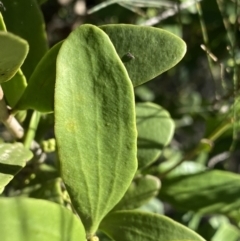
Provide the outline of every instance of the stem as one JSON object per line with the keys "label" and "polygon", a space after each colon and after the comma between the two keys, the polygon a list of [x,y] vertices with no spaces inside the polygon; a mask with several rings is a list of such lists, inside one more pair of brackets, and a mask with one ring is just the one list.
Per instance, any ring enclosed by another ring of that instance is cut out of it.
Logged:
{"label": "stem", "polygon": [[186,160],[188,160],[194,157],[199,149],[200,148],[198,148],[200,144],[198,146],[191,151],[186,154],[181,160],[171,167],[166,171],[159,175],[160,180],[162,179],[172,171]]}
{"label": "stem", "polygon": [[190,159],[197,155],[199,152],[204,150],[205,149],[203,145],[203,140],[204,140],[206,144],[206,140],[210,145],[219,137],[230,128],[232,127],[232,119],[228,120],[221,125],[212,132],[206,139],[202,139],[202,142],[201,142],[192,150],[185,155],[181,160],[166,171],[164,173],[160,174],[160,177],[158,178],[162,179],[163,178],[177,167],[185,161]]}
{"label": "stem", "polygon": [[212,142],[213,142],[218,138],[225,132],[230,128],[232,127],[234,119],[233,121],[233,119],[229,119],[227,120],[221,125],[212,132],[207,139],[211,141]]}
{"label": "stem", "polygon": [[[152,26],[157,24],[161,22],[161,21],[173,16],[177,14],[179,10],[178,9],[178,8],[171,8],[161,13],[161,14],[151,18],[140,24],[140,25],[147,26]],[[190,0],[186,2],[184,2],[179,5],[179,9],[182,10],[186,9],[190,7],[195,4],[196,1],[199,2],[203,0]]]}
{"label": "stem", "polygon": [[24,131],[22,127],[18,122],[13,115],[10,114],[5,101],[4,99],[4,95],[1,85],[0,87],[0,120],[6,127],[15,138],[20,139],[23,137],[24,133]]}
{"label": "stem", "polygon": [[234,92],[233,117],[234,121],[233,132],[233,138],[232,143],[229,151],[233,151],[235,148],[236,143],[238,138],[237,133],[238,135],[237,128],[237,112],[238,112],[236,107],[238,103],[237,93],[238,87],[237,87],[239,82],[238,69],[236,58],[236,47],[237,49],[236,43],[236,39],[235,35],[237,31],[239,13],[238,12],[238,1],[235,2],[235,13],[236,19],[235,24],[233,29],[232,29],[230,24],[226,15],[226,6],[224,6],[224,4],[222,0],[216,0],[220,12],[222,16],[224,26],[226,30],[230,47],[230,54],[233,60],[234,65],[233,70],[233,78]]}
{"label": "stem", "polygon": [[39,112],[35,111],[34,111],[31,118],[28,130],[25,137],[24,142],[24,146],[29,149],[30,149],[33,139],[34,140],[37,128],[40,120],[41,114]]}
{"label": "stem", "polygon": [[[207,48],[207,49],[211,49],[209,47],[209,41],[206,27],[205,22],[203,16],[201,5],[201,3],[195,0],[195,3],[196,7],[199,17],[200,24],[202,32],[202,33],[204,44]],[[211,58],[207,52],[206,51],[207,61],[208,59],[208,64],[211,76],[212,79],[215,85],[215,100],[217,96],[216,89],[217,91],[217,86],[216,81],[213,74],[213,66]]]}

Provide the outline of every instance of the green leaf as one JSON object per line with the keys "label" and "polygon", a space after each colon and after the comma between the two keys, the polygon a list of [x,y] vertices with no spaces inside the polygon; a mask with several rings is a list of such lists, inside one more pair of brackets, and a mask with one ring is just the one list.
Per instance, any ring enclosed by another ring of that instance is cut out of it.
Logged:
{"label": "green leaf", "polygon": [[167,111],[158,105],[151,103],[140,103],[136,105],[137,124],[138,136],[137,144],[138,146],[137,158],[138,156],[138,168],[140,169],[145,167],[149,165],[155,161],[160,155],[164,146],[168,145],[172,138],[174,131],[174,123]]}
{"label": "green leaf", "polygon": [[8,31],[13,33],[21,37],[27,41],[30,47],[29,53],[22,67],[23,72],[28,80],[36,66],[48,48],[47,40],[45,30],[44,20],[38,4],[36,0],[16,0],[12,1],[4,1],[4,5],[7,11],[2,12],[3,17]]}
{"label": "green leaf", "polygon": [[156,213],[160,214],[164,214],[164,204],[157,198],[152,198],[149,202],[140,207],[138,210],[148,212]]}
{"label": "green leaf", "polygon": [[19,110],[30,109],[28,108],[37,110],[41,112],[49,112],[53,111],[54,93],[55,82],[56,76],[56,61],[59,50],[62,45],[62,42],[59,42],[46,53],[37,66],[34,71],[29,80],[29,83],[21,99],[15,108]]}
{"label": "green leaf", "polygon": [[176,65],[183,57],[186,51],[186,45],[184,41],[170,32],[157,28],[141,26],[121,24],[114,24],[101,26],[99,27],[107,33],[113,44],[119,56],[122,60],[128,72],[130,78],[135,86],[145,83]]}
{"label": "green leaf", "polygon": [[110,214],[101,222],[100,229],[102,230],[112,238],[116,241],[135,241],[133,240],[142,241],[203,241],[205,240],[191,230],[176,222],[164,216],[156,214],[142,212],[136,211],[119,211]]}
{"label": "green leaf", "polygon": [[[2,88],[4,92],[5,99],[7,100],[7,104],[11,107],[13,107],[17,102],[20,98],[24,91],[27,85],[27,83],[25,77],[22,72],[20,68],[17,72],[9,81],[2,83]],[[5,24],[2,16],[0,12],[0,31],[7,31],[6,28]]]}
{"label": "green leaf", "polygon": [[[157,28],[134,26],[135,25],[106,25],[99,27],[102,29],[108,34],[113,44],[124,64],[132,81],[134,86],[141,84],[151,79],[172,67],[178,62],[179,62],[185,53],[186,49],[185,43],[178,37],[164,30],[161,30]],[[32,75],[25,93],[16,109],[21,109],[31,108],[43,112],[49,112],[53,111],[53,100],[55,81],[56,66],[55,61],[62,43],[61,41],[51,49],[43,58]],[[130,57],[133,53],[134,58]]]}
{"label": "green leaf", "polygon": [[134,179],[129,188],[120,202],[114,207],[113,211],[119,210],[123,210],[134,209],[139,207],[148,202],[149,200],[157,195],[160,189],[161,184],[159,179],[155,177],[150,175],[145,175],[147,176],[140,176]]}
{"label": "green leaf", "polygon": [[[202,164],[197,162],[191,161],[185,161],[176,167],[169,173],[167,175],[168,178],[172,177],[171,178],[180,176],[185,175],[198,173],[203,171],[207,169],[206,168],[205,165]],[[163,173],[164,173],[181,161],[181,159],[179,160],[170,160],[168,159],[164,162],[163,162],[155,169],[157,173],[161,175]]]}
{"label": "green leaf", "polygon": [[8,81],[3,83],[2,86],[3,92],[4,90],[4,95],[7,101],[9,106],[14,107],[16,103],[17,103],[24,92],[24,91],[27,86],[27,84],[26,79],[21,70],[22,69],[19,69],[13,78],[12,78]]}
{"label": "green leaf", "polygon": [[238,228],[230,224],[224,224],[219,227],[219,228],[212,238],[211,241],[239,241],[240,236],[240,232]]}
{"label": "green leaf", "polygon": [[204,214],[217,213],[237,215],[238,211],[237,211],[240,207],[240,200],[239,196],[240,190],[240,176],[226,171],[213,170],[205,172],[190,175],[183,175],[173,178],[164,178],[162,181],[163,185],[160,194],[160,198],[168,202],[179,209],[197,211]]}
{"label": "green leaf", "polygon": [[4,32],[5,31],[0,31],[0,60],[1,58],[0,67],[0,84],[7,81],[13,77],[23,63],[27,55],[28,51],[28,44],[26,41],[19,37],[10,33]]}
{"label": "green leaf", "polygon": [[5,144],[0,144],[0,193],[2,192],[4,187],[12,180],[15,174],[19,171],[25,166],[26,162],[32,158],[32,152],[26,149],[21,143],[7,144],[3,143]]}
{"label": "green leaf", "polygon": [[63,44],[59,52],[57,60],[57,74],[55,92],[55,131],[61,165],[61,173],[74,206],[80,217],[90,238],[97,229],[100,222],[107,213],[120,201],[130,184],[137,168],[136,151],[137,133],[136,129],[133,87],[127,73],[112,44],[107,35],[97,27],[90,25],[82,25],[70,34]]}
{"label": "green leaf", "polygon": [[0,198],[0,216],[2,217],[0,220],[0,226],[1,240],[8,241],[53,241],[85,241],[85,233],[84,228],[80,220],[67,209],[61,206],[48,201],[26,198]]}

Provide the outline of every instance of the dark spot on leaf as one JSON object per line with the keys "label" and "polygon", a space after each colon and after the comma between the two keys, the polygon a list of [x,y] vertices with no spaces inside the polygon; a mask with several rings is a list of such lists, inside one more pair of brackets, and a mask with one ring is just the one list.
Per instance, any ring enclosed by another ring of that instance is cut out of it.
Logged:
{"label": "dark spot on leaf", "polygon": [[121,59],[123,63],[128,62],[135,59],[134,55],[132,53],[128,52],[121,58]]}

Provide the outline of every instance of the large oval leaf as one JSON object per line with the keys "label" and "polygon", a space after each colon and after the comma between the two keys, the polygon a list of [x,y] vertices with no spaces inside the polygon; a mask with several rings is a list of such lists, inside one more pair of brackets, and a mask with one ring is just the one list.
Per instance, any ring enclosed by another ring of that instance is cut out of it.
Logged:
{"label": "large oval leaf", "polygon": [[116,241],[180,241],[203,241],[205,240],[191,230],[176,222],[164,216],[155,214],[147,213],[136,211],[119,211],[110,214],[104,219],[100,226],[103,231]]}
{"label": "large oval leaf", "polygon": [[21,99],[15,108],[23,110],[26,109],[35,109],[41,112],[49,112],[53,111],[54,93],[55,82],[56,76],[56,59],[60,48],[62,44],[62,41],[53,47],[46,53],[37,66],[34,71],[29,80],[29,83]]}
{"label": "large oval leaf", "polygon": [[186,45],[183,40],[167,31],[157,28],[123,24],[114,24],[101,26],[99,27],[108,34],[120,58],[122,59],[132,81],[134,86],[142,84],[152,79],[176,65],[183,57],[186,51]]}
{"label": "large oval leaf", "polygon": [[30,49],[29,54],[26,59],[22,67],[23,72],[28,80],[36,66],[48,48],[47,40],[45,30],[44,20],[38,4],[35,0],[15,0],[13,1],[4,1],[4,5],[7,11],[3,11],[2,14],[7,27],[7,30],[25,39],[29,43]]}
{"label": "large oval leaf", "polygon": [[137,154],[138,162],[138,168],[140,169],[145,167],[155,161],[160,155],[164,146],[166,146],[171,141],[174,131],[174,123],[170,116],[168,112],[160,106],[152,103],[140,103],[136,105],[137,126],[138,136],[137,144],[138,148]]}
{"label": "large oval leaf", "polygon": [[85,233],[84,228],[80,220],[67,209],[57,204],[42,200],[23,198],[0,198],[0,226],[1,240],[6,241],[69,241],[85,241]]}
{"label": "large oval leaf", "polygon": [[137,168],[136,151],[136,142],[137,136],[135,119],[133,87],[124,67],[107,35],[100,29],[91,25],[83,25],[70,34],[61,47],[57,60],[57,73],[55,95],[55,131],[61,165],[62,176],[75,208],[81,218],[89,236],[93,235],[102,219],[117,203],[123,196],[131,182]]}
{"label": "large oval leaf", "polygon": [[27,55],[28,51],[28,43],[23,39],[13,34],[5,32],[6,31],[0,31],[0,60],[1,58],[0,65],[0,84],[7,81],[13,77],[23,63]]}
{"label": "large oval leaf", "polygon": [[15,174],[23,168],[26,164],[26,162],[32,158],[32,152],[25,148],[21,143],[8,144],[2,143],[4,144],[0,144],[0,193],[2,192],[4,187],[11,181]]}
{"label": "large oval leaf", "polygon": [[240,179],[239,175],[225,171],[213,170],[212,171],[208,171],[190,175],[181,175],[173,178],[169,177],[162,180],[163,184],[160,194],[161,199],[162,199],[181,209],[186,210],[191,210],[206,214],[221,213],[226,214],[230,214],[234,216],[235,214],[239,216],[240,200],[239,196],[240,190]]}

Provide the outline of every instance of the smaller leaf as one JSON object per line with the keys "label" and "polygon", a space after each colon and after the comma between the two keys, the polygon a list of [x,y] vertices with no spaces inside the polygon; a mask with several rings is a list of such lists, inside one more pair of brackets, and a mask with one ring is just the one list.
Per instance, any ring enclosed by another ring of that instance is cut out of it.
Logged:
{"label": "smaller leaf", "polygon": [[240,188],[240,179],[239,175],[230,172],[217,170],[210,170],[188,175],[179,175],[174,177],[170,177],[166,176],[162,181],[163,185],[161,191],[159,195],[161,199],[167,201],[172,205],[178,208],[183,210],[187,210],[196,211],[203,214],[213,214],[219,213],[226,214],[239,217],[238,209],[240,208],[240,200],[239,196]]}
{"label": "smaller leaf", "polygon": [[[25,90],[27,86],[27,82],[25,77],[22,72],[20,68],[15,75],[9,81],[2,83],[2,88],[4,92],[4,95],[8,103],[8,105],[12,107],[12,109],[21,97]],[[34,92],[37,93],[39,92]]]}
{"label": "smaller leaf", "polygon": [[157,198],[152,198],[149,202],[140,207],[138,210],[148,212],[162,214],[164,214],[164,204]]}
{"label": "smaller leaf", "polygon": [[80,220],[68,210],[66,208],[54,203],[42,200],[26,198],[0,198],[0,216],[5,218],[0,218],[0,226],[1,240],[8,241],[71,241],[85,241],[86,239],[84,228]]}
{"label": "smaller leaf", "polygon": [[[20,98],[24,91],[27,85],[27,82],[25,77],[20,68],[15,75],[9,81],[2,83],[2,88],[4,92],[5,99],[7,100],[7,104],[12,108],[17,102]],[[7,32],[5,24],[1,14],[0,12],[0,31],[2,31]]]}
{"label": "smaller leaf", "polygon": [[25,166],[26,162],[32,158],[32,152],[28,150],[20,143],[11,144],[7,144],[3,143],[5,144],[0,144],[0,193],[2,192],[4,187],[11,181],[15,174],[19,171]]}
{"label": "smaller leaf", "polygon": [[148,202],[149,200],[157,195],[160,189],[161,184],[159,179],[155,177],[150,175],[145,175],[147,176],[141,176],[134,179],[126,193],[121,201],[114,207],[113,211],[119,210],[123,210],[134,209],[139,207]]}
{"label": "smaller leaf", "polygon": [[40,8],[36,0],[15,0],[13,1],[4,1],[4,5],[7,10],[2,12],[8,31],[21,37],[27,41],[29,45],[30,49],[29,53],[27,57],[22,66],[22,70],[28,81],[36,66],[42,57],[48,49],[48,45],[46,33],[45,28],[44,19]]}
{"label": "smaller leaf", "polygon": [[[179,165],[175,168],[169,173],[167,175],[168,178],[173,178],[179,176],[193,174],[201,172],[207,169],[206,168],[203,164],[197,162],[191,161],[185,161]],[[160,176],[162,176],[160,175],[168,170],[169,170],[179,162],[179,160],[175,161],[176,160],[167,160],[167,161],[162,163],[155,169]]]}
{"label": "smaller leaf", "polygon": [[23,63],[27,55],[28,51],[28,44],[26,41],[19,37],[10,33],[2,31],[0,31],[0,50],[1,48],[0,55],[0,84],[7,81],[13,77]]}
{"label": "smaller leaf", "polygon": [[138,147],[137,158],[138,156],[138,168],[140,169],[145,167],[149,165],[155,161],[160,155],[164,146],[168,145],[172,138],[174,130],[174,123],[170,116],[168,112],[160,106],[149,102],[150,103],[140,103],[136,105],[136,113],[137,117],[136,119],[137,123],[138,137],[137,143]]}
{"label": "smaller leaf", "polygon": [[16,109],[20,110],[29,109],[33,109],[42,112],[52,112],[53,110],[54,95],[54,91],[56,75],[56,59],[60,48],[63,42],[59,42],[48,51],[41,60],[38,64],[30,78],[28,85],[22,97],[16,107]]}
{"label": "smaller leaf", "polygon": [[224,224],[219,227],[219,228],[212,238],[211,241],[239,241],[240,237],[240,232],[238,228],[230,224]]}
{"label": "smaller leaf", "polygon": [[165,216],[150,213],[146,213],[137,211],[119,211],[110,214],[103,220],[99,228],[116,241],[135,241],[133,240],[142,241],[203,241],[205,240],[196,233],[189,229]]}
{"label": "smaller leaf", "polygon": [[109,37],[127,70],[134,87],[144,83],[150,80],[173,67],[182,59],[186,52],[186,45],[184,41],[177,36],[167,31],[158,28],[125,24],[111,24],[107,25],[99,26]]}

